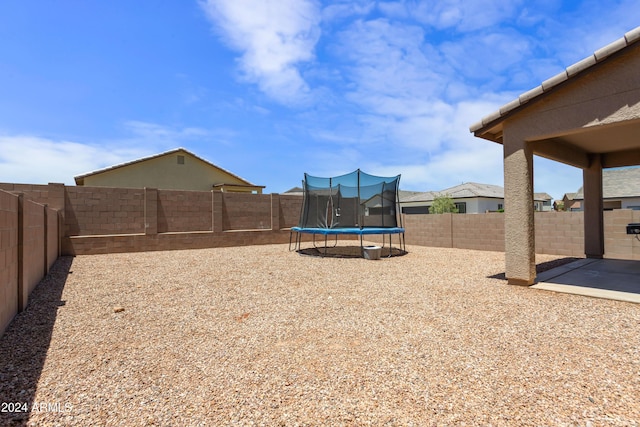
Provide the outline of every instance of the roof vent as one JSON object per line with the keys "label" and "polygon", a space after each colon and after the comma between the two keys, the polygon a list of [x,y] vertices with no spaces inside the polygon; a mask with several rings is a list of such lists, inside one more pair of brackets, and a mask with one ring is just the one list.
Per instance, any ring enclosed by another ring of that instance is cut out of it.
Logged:
{"label": "roof vent", "polygon": [[177,158],[177,164],[183,165],[185,162],[185,156],[181,155],[178,155]]}

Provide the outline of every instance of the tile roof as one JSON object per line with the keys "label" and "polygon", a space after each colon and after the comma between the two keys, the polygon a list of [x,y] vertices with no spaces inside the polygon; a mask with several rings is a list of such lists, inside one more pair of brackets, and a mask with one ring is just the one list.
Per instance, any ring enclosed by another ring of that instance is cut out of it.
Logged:
{"label": "tile roof", "polygon": [[[640,197],[640,167],[633,167],[635,168],[613,169],[603,170],[603,199],[616,198]],[[574,199],[580,200],[584,199],[583,187],[581,187],[575,194]]]}
{"label": "tile roof", "polygon": [[504,198],[504,188],[496,185],[468,182],[470,183],[465,183],[440,191],[439,194],[447,194],[454,198],[468,198],[479,197],[500,198]]}
{"label": "tile roof", "polygon": [[533,198],[534,196],[534,200],[538,200],[543,201],[552,200],[553,198],[552,196],[547,193],[543,192],[541,193],[534,193]]}
{"label": "tile roof", "polygon": [[400,202],[414,202],[433,201],[437,193],[430,191],[426,192],[411,192],[414,194],[400,194],[399,197]]}
{"label": "tile roof", "polygon": [[506,104],[496,111],[483,118],[470,126],[469,130],[474,133],[494,122],[498,121],[513,111],[518,109],[530,101],[548,92],[553,88],[604,60],[613,54],[640,40],[640,26],[628,32],[621,38],[596,51],[595,53],[584,59],[568,67],[562,72],[552,77],[545,81],[540,85],[522,94],[517,98]]}
{"label": "tile roof", "polygon": [[504,198],[504,188],[496,185],[468,182],[439,191],[433,191],[423,192],[407,197],[401,197],[401,202],[413,202],[432,201],[438,196],[447,195],[454,199],[465,198],[483,197],[492,198]]}
{"label": "tile roof", "polygon": [[[401,195],[400,202],[417,202],[432,201],[438,196],[447,195],[453,199],[470,198],[482,197],[483,198],[493,198],[504,199],[504,188],[500,186],[496,185],[468,182],[439,191],[432,191],[422,192],[411,195]],[[554,199],[548,193],[534,193],[534,200],[544,201]]]}

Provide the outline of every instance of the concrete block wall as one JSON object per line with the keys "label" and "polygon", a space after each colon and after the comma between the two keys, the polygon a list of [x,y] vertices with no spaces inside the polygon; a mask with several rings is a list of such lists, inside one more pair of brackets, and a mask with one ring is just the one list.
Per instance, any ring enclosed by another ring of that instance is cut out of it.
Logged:
{"label": "concrete block wall", "polygon": [[289,228],[298,225],[303,201],[302,196],[285,195],[279,194],[279,228]]}
{"label": "concrete block wall", "polygon": [[[253,194],[165,190],[147,188],[138,190],[96,187],[67,187],[65,191],[65,209],[66,233],[62,240],[62,253],[72,255],[118,252],[199,248],[272,243],[284,243],[289,241],[289,227],[297,224],[302,200],[299,196],[284,196],[276,194]],[[134,214],[126,216],[119,211],[126,206]],[[135,209],[130,209],[129,200],[135,200]]]}
{"label": "concrete block wall", "polygon": [[223,193],[222,204],[223,230],[248,230],[271,229],[271,195],[267,194]]}
{"label": "concrete block wall", "polygon": [[[73,254],[154,250],[195,247],[208,247],[253,244],[259,242],[275,243],[288,241],[289,235],[288,228],[297,224],[302,203],[301,196],[270,194],[258,195],[252,194],[145,189],[126,189],[95,187],[66,187],[61,184],[38,185],[16,184],[0,184],[0,188],[15,192],[23,192],[25,197],[63,209],[59,215],[65,222],[65,236],[62,243],[62,253]],[[403,215],[406,244],[440,247],[504,251],[504,229],[503,216],[500,212],[474,215],[447,214],[439,215]],[[584,256],[584,224],[582,212],[539,212],[535,214],[536,252],[579,257]],[[640,260],[640,241],[625,235],[626,223],[640,222],[639,213],[628,210],[605,211],[605,257]],[[382,239],[370,236],[367,240],[377,242]],[[245,233],[250,230],[258,231],[263,234]],[[186,233],[186,236],[175,236],[171,233]],[[91,240],[87,236],[101,236]]]}
{"label": "concrete block wall", "polygon": [[435,247],[445,247],[449,248],[453,247],[452,218],[453,214],[430,215],[428,214],[418,214],[414,215],[403,215],[403,224],[406,231],[405,236],[406,244]]}
{"label": "concrete block wall", "polygon": [[63,211],[65,204],[65,188],[64,184],[56,183],[51,183],[47,185],[25,184],[0,183],[0,190],[3,190],[7,192],[24,194],[24,197],[29,200],[42,204],[59,211]]}
{"label": "concrete block wall", "polygon": [[22,234],[19,238],[22,242],[22,265],[21,278],[22,283],[19,287],[18,294],[18,300],[22,310],[26,307],[29,295],[34,288],[45,275],[47,270],[46,251],[46,238],[45,234],[46,228],[45,206],[26,199],[22,198],[21,202],[22,206]]}
{"label": "concrete block wall", "polygon": [[540,253],[580,257],[584,257],[584,217],[583,212],[537,212],[535,215],[535,230],[536,252]]}
{"label": "concrete block wall", "polygon": [[494,251],[504,251],[505,246],[504,215],[501,213],[487,213],[482,215],[460,214],[449,214],[452,218],[451,233],[452,231],[452,243],[454,248]]}
{"label": "concrete block wall", "polygon": [[162,190],[158,190],[157,205],[157,233],[172,232],[207,231],[212,231],[213,216],[213,199],[212,192],[188,191]]}
{"label": "concrete block wall", "polygon": [[0,190],[0,336],[17,313],[25,309],[28,303],[29,295],[47,273],[59,255],[60,229],[60,218],[57,211],[46,206],[27,199],[24,194],[15,194]]}
{"label": "concrete block wall", "polygon": [[0,191],[0,336],[18,311],[18,273],[19,269],[18,256],[18,210],[19,208],[18,197],[4,191]]}
{"label": "concrete block wall", "polygon": [[626,226],[630,223],[640,223],[640,211],[623,209],[604,212],[605,246],[605,258],[640,260],[640,241],[633,235],[626,235]]}
{"label": "concrete block wall", "polygon": [[144,189],[111,188],[103,187],[65,187],[65,236],[84,235],[103,235],[145,233],[144,206]]}

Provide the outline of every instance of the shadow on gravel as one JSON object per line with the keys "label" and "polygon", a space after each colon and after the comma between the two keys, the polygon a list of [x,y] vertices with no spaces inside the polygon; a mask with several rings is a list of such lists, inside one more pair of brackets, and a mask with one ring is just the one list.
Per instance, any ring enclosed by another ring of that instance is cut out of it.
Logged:
{"label": "shadow on gravel", "polygon": [[[297,251],[300,255],[319,257],[336,258],[363,258],[362,248],[359,246],[340,246],[324,248],[325,247],[316,247],[301,249]],[[387,247],[381,249],[381,258],[388,258],[389,256],[393,257],[406,255],[408,252],[395,247],[391,249],[391,254],[389,253],[390,249]]]}
{"label": "shadow on gravel", "polygon": [[0,340],[0,406],[0,426],[22,426],[27,424],[33,406],[36,389],[44,365],[59,307],[66,305],[61,297],[68,275],[72,273],[71,268],[73,257],[59,257],[48,273],[35,288],[29,297],[27,308],[15,316]]}
{"label": "shadow on gravel", "polygon": [[[541,273],[563,265],[569,263],[570,263],[578,260],[582,258],[570,257],[566,257],[546,262],[540,263],[536,265],[536,275]],[[505,272],[501,272],[487,277],[489,278],[503,280],[507,280],[506,277]]]}

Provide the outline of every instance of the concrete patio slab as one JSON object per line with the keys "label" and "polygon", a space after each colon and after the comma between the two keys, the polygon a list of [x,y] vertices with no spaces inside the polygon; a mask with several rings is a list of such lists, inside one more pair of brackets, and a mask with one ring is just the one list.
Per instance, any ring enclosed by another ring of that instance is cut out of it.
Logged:
{"label": "concrete patio slab", "polygon": [[636,303],[640,303],[640,261],[607,259],[582,259],[577,261],[549,270],[538,275],[536,284],[530,287],[537,289],[575,294],[599,298],[603,298]]}

